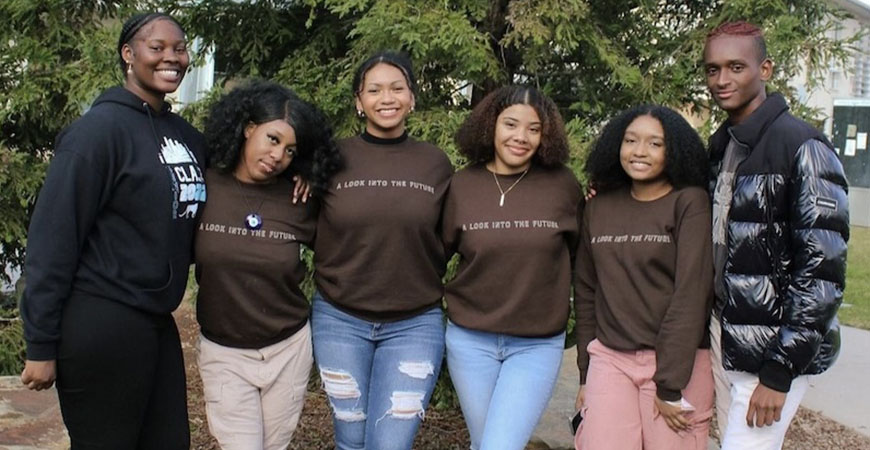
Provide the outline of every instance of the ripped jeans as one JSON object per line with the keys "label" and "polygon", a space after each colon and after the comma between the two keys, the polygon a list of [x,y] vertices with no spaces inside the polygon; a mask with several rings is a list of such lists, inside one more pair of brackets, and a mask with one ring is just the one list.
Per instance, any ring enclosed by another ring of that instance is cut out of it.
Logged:
{"label": "ripped jeans", "polygon": [[324,300],[319,293],[314,293],[311,317],[314,353],[323,386],[332,407],[336,450],[365,449],[373,450],[410,449],[437,380],[444,351],[444,326],[440,308],[434,308],[411,318],[394,322],[377,323],[359,319],[336,308]]}

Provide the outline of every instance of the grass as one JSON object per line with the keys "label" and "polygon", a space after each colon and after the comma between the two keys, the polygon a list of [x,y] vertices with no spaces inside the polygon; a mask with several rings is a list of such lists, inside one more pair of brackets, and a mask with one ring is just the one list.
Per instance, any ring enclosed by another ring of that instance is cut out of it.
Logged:
{"label": "grass", "polygon": [[847,269],[847,281],[843,304],[839,312],[839,318],[842,324],[865,329],[870,329],[870,228],[854,226],[851,229],[851,236],[848,246]]}

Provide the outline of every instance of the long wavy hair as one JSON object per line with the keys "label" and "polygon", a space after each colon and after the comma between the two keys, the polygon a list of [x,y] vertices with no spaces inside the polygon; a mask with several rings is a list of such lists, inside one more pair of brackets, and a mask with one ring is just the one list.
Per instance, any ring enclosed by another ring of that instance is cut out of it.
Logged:
{"label": "long wavy hair", "polygon": [[301,99],[291,90],[273,82],[258,80],[249,80],[230,91],[211,107],[204,129],[210,165],[225,173],[230,173],[237,167],[246,141],[244,130],[251,123],[260,124],[282,119],[294,129],[297,141],[297,152],[288,168],[280,176],[291,178],[297,174],[309,182],[313,195],[321,195],[326,190],[330,177],[342,167],[342,161],[330,127],[325,117],[316,107]]}

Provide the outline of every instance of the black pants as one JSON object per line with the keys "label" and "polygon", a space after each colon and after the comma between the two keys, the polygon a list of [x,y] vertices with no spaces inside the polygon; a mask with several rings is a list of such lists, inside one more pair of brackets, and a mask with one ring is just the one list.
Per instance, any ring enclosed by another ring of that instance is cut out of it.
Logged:
{"label": "black pants", "polygon": [[65,303],[61,323],[61,339],[58,352],[58,391],[62,415],[69,432],[72,450],[87,449],[189,449],[190,441],[187,411],[184,367],[178,331],[172,316],[148,314],[114,301],[92,297],[75,296]]}

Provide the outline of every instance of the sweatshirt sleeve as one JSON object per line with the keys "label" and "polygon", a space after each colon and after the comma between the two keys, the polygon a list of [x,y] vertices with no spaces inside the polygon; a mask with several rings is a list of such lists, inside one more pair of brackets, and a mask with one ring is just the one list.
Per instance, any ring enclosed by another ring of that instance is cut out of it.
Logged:
{"label": "sweatshirt sleeve", "polygon": [[78,124],[74,124],[58,137],[55,155],[51,162],[29,226],[24,270],[26,286],[21,301],[20,310],[23,321],[27,360],[56,360],[56,348],[60,335],[60,321],[64,302],[70,294],[72,283],[77,270],[82,249],[107,195],[108,160],[94,156],[106,155],[110,139],[105,131],[96,135],[87,133],[97,131],[84,126],[81,120]]}
{"label": "sweatshirt sleeve", "polygon": [[439,231],[445,251],[445,260],[449,261],[456,251],[459,244],[461,230],[456,226],[457,201],[456,203],[455,192],[456,185],[453,181],[449,186],[446,194],[442,212]]}
{"label": "sweatshirt sleeve", "polygon": [[849,229],[847,186],[843,167],[834,152],[821,141],[813,139],[802,144],[795,156],[787,203],[790,207],[790,248],[793,256],[789,274],[790,284],[781,289],[783,305],[782,322],[777,334],[766,351],[759,375],[760,382],[766,386],[782,392],[788,392],[792,378],[804,371],[816,357],[828,331],[837,327],[836,314],[842,300],[845,283],[846,258]]}
{"label": "sweatshirt sleeve", "polygon": [[678,217],[679,223],[675,237],[676,251],[674,291],[656,338],[656,370],[653,379],[657,387],[657,396],[664,401],[675,401],[681,399],[681,391],[688,383],[692,372],[695,355],[706,331],[706,323],[710,313],[713,278],[711,231],[711,210],[707,193],[700,189],[690,189],[683,202],[679,202]]}
{"label": "sweatshirt sleeve", "polygon": [[580,385],[585,384],[589,363],[589,356],[586,349],[589,343],[595,338],[597,325],[595,313],[595,301],[598,282],[591,251],[589,226],[590,208],[586,205],[580,229],[580,236],[575,260],[574,275],[574,286],[575,334],[577,345],[577,363],[580,375]]}
{"label": "sweatshirt sleeve", "polygon": [[576,255],[580,241],[580,235],[583,225],[583,213],[585,208],[586,202],[584,197],[582,188],[575,178],[573,179],[576,189],[574,192],[575,197],[573,197],[574,201],[573,203],[576,204],[576,209],[574,213],[577,226],[577,230],[576,233],[572,233],[568,236],[567,241],[571,257],[572,269],[576,262]]}

